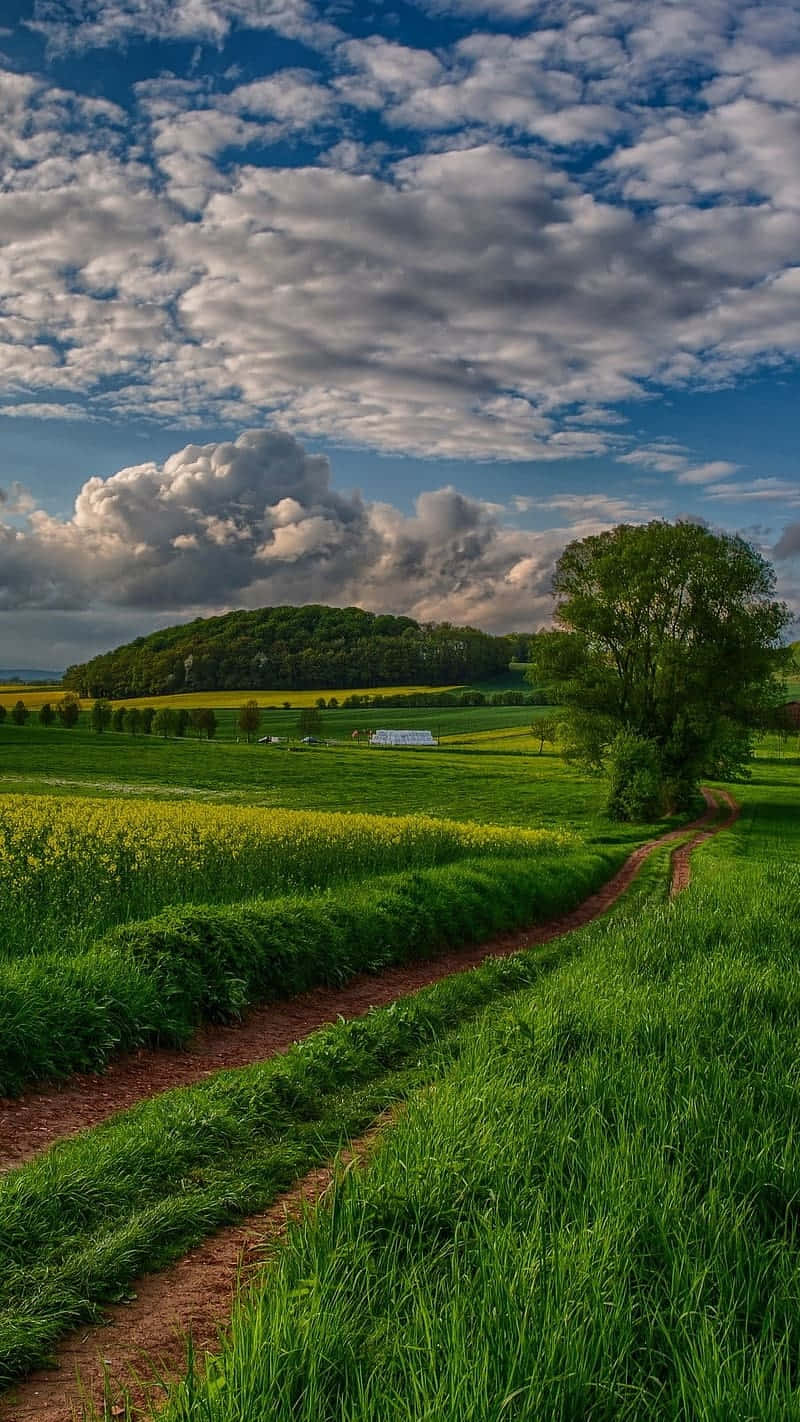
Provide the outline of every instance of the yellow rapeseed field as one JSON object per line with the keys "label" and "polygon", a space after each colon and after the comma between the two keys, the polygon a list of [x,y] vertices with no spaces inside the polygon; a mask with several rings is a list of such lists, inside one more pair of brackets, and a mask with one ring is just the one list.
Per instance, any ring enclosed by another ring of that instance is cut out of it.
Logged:
{"label": "yellow rapeseed field", "polygon": [[218,902],[323,887],[336,880],[444,863],[469,856],[524,856],[555,852],[577,841],[566,832],[520,830],[416,816],[385,816],[207,805],[192,802],[112,801],[87,798],[56,799],[9,795],[0,797],[0,948],[12,953],[32,951],[43,922],[61,924],[71,941],[88,939],[123,919],[148,916],[166,905],[187,902]]}
{"label": "yellow rapeseed field", "polygon": [[[152,696],[127,699],[112,704],[143,708],[147,706],[185,708],[239,709],[247,700],[255,700],[261,708],[280,708],[287,700],[293,709],[314,706],[320,696],[328,700],[333,696],[341,703],[347,696],[406,695],[432,691],[445,692],[460,690],[459,685],[441,686],[401,686],[300,691],[296,690],[246,690],[215,692],[194,692],[165,696]],[[47,701],[54,707],[64,693],[62,688],[43,690],[37,685],[8,685],[0,685],[0,703],[10,709],[21,698],[29,710],[35,712]],[[80,700],[82,709],[89,709],[93,703],[92,698]]]}

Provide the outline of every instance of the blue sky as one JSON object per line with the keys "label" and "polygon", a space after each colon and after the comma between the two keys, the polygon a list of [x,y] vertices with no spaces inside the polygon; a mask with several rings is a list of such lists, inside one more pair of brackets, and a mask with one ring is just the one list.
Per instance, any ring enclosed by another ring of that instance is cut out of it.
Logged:
{"label": "blue sky", "polygon": [[417,0],[417,4],[253,0],[4,0],[0,51],[0,662],[60,666],[157,625],[230,607],[315,599],[466,621],[498,630],[538,626],[550,617],[549,575],[565,542],[619,521],[688,515],[746,534],[774,559],[783,595],[800,607],[800,489],[796,436],[800,389],[800,2],[791,0]]}

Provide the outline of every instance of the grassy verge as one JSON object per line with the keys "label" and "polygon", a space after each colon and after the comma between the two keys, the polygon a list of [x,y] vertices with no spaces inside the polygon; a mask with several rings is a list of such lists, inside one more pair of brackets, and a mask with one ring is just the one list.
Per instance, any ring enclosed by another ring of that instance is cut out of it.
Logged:
{"label": "grassy verge", "polygon": [[756,787],[746,794],[741,825],[699,852],[692,890],[675,903],[618,919],[507,1011],[484,1016],[435,1090],[417,1094],[365,1174],[344,1179],[333,1208],[293,1231],[289,1244],[238,1313],[222,1357],[176,1392],[165,1415],[171,1422],[240,1422],[267,1415],[276,1422],[321,1422],[521,1419],[672,1419],[676,1422],[790,1418],[798,1416],[800,1139],[795,1128],[800,1100],[796,1047],[800,1021],[800,928],[798,921],[800,826],[782,803],[774,816]]}
{"label": "grassy verge", "polygon": [[[587,935],[605,935],[609,930],[606,920],[554,944],[458,974],[389,1007],[315,1033],[282,1056],[242,1071],[225,1072],[197,1086],[163,1095],[51,1150],[0,1180],[0,1380],[6,1383],[45,1357],[59,1335],[80,1320],[91,1317],[102,1302],[123,1296],[136,1274],[176,1256],[224,1221],[264,1208],[278,1192],[313,1165],[331,1156],[347,1137],[365,1128],[386,1105],[433,1078],[463,1050],[470,1034],[459,1030],[494,1003],[537,982],[564,957],[581,949]],[[647,865],[626,908],[632,913],[652,892],[663,893],[665,852]]]}
{"label": "grassy verge", "polygon": [[567,845],[557,857],[553,852],[521,859],[488,859],[337,886],[323,894],[173,910],[150,921],[120,928],[87,952],[73,956],[45,955],[0,963],[0,1094],[14,1093],[30,1080],[101,1066],[114,1052],[146,1043],[184,1043],[201,1020],[235,1019],[248,1003],[291,995],[311,986],[340,984],[360,971],[378,971],[386,965],[432,955],[445,948],[478,941],[489,934],[543,920],[573,906],[608,878],[623,856],[618,849],[593,850]]}

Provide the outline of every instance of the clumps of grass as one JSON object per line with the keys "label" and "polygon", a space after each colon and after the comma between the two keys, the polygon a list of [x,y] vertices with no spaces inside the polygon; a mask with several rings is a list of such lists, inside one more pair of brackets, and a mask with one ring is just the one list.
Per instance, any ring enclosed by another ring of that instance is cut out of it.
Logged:
{"label": "clumps of grass", "polygon": [[798,863],[757,853],[753,835],[749,858],[727,854],[720,841],[703,856],[693,890],[676,903],[593,930],[588,947],[499,1014],[486,1014],[471,1029],[461,1054],[432,1090],[417,1094],[365,1173],[346,1175],[330,1208],[292,1231],[289,1244],[239,1308],[222,1354],[175,1391],[161,1422],[242,1422],[264,1415],[276,1422],[341,1422],[345,1418],[568,1419],[782,1419],[796,1416],[800,1326],[797,1259],[800,1156],[796,1046],[800,1022],[800,938],[796,910],[800,886]]}
{"label": "clumps of grass", "polygon": [[473,970],[447,978],[387,1008],[315,1032],[281,1056],[243,1070],[223,1072],[203,1083],[158,1096],[90,1131],[55,1146],[39,1158],[0,1179],[0,1384],[7,1384],[47,1356],[58,1337],[81,1320],[93,1317],[101,1303],[121,1296],[139,1272],[165,1264],[228,1220],[265,1208],[281,1190],[369,1125],[381,1111],[432,1078],[464,1048],[461,1032],[486,1006],[533,983],[563,958],[565,948],[559,943],[505,959],[492,959]]}
{"label": "clumps of grass", "polygon": [[234,1020],[252,1003],[291,996],[313,986],[342,984],[358,972],[377,972],[391,964],[432,956],[447,948],[478,941],[492,933],[540,921],[574,906],[608,877],[623,856],[619,849],[587,850],[581,847],[519,859],[492,858],[335,886],[325,893],[169,910],[148,921],[120,926],[89,951],[72,956],[48,955],[0,963],[0,1094],[12,1094],[34,1079],[101,1067],[114,1052],[147,1044],[184,1044],[202,1020]]}

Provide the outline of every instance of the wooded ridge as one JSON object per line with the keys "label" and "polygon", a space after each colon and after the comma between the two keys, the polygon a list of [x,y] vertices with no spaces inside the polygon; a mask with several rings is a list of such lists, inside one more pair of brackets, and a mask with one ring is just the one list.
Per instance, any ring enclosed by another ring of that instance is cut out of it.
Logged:
{"label": "wooded ridge", "polygon": [[443,623],[419,623],[410,617],[371,613],[361,609],[305,605],[244,610],[166,628],[67,669],[63,684],[84,696],[116,698],[192,691],[241,690],[290,690],[403,685],[436,686],[482,680],[505,672],[511,659],[525,660],[528,640],[526,635],[493,636],[480,630]]}

